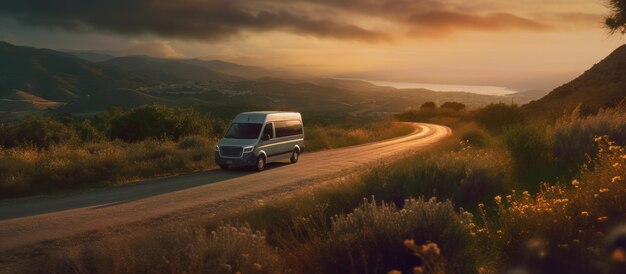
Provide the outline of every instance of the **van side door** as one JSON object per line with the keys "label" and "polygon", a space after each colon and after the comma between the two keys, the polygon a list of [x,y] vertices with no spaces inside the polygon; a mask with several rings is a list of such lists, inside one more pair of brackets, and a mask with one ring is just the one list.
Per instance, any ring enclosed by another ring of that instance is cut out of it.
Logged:
{"label": "van side door", "polygon": [[[271,122],[267,122],[269,123],[266,123],[262,132],[261,139],[261,145],[258,147],[263,150],[264,150],[268,157],[268,158],[273,156],[272,155],[276,153],[277,151],[276,145],[273,144],[276,143],[274,124]],[[263,140],[265,136],[266,136],[269,135],[269,140]],[[265,159],[268,160],[270,159]]]}

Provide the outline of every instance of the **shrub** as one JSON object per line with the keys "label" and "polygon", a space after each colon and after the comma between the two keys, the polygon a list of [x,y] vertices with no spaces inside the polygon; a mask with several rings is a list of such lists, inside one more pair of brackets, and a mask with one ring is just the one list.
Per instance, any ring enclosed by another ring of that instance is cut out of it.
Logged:
{"label": "shrub", "polygon": [[434,102],[425,102],[420,106],[420,110],[435,110],[437,107],[436,103]]}
{"label": "shrub", "polygon": [[54,145],[65,144],[71,144],[77,141],[78,137],[76,132],[71,128],[56,120],[48,118],[40,118],[30,118],[24,121],[11,124],[3,125],[0,134],[0,141],[2,146],[9,148],[19,146],[33,146],[39,148],[47,148]]}
{"label": "shrub", "polygon": [[135,142],[143,140],[147,138],[163,138],[177,140],[182,136],[191,135],[200,135],[207,136],[214,133],[213,122],[209,119],[203,117],[197,112],[191,108],[172,108],[161,105],[155,104],[138,107],[111,119],[109,135],[114,139],[120,139],[127,142]]}
{"label": "shrub", "polygon": [[468,208],[475,207],[477,203],[491,201],[492,197],[512,188],[508,174],[509,170],[509,160],[506,153],[499,150],[483,150],[464,147],[461,151],[456,151],[426,154],[407,159],[400,164],[375,168],[363,177],[364,193],[368,195],[375,195],[383,200],[394,201],[400,206],[406,197],[416,197],[423,196],[450,199],[455,202],[457,206],[462,206]]}
{"label": "shrub", "polygon": [[570,171],[578,169],[578,167],[589,159],[594,157],[598,149],[597,144],[594,140],[595,137],[607,135],[619,145],[626,145],[626,111],[622,109],[610,109],[606,110],[600,110],[596,115],[580,117],[578,111],[574,111],[571,115],[560,118],[556,123],[554,129],[554,151],[555,155]]}
{"label": "shrub", "polygon": [[507,105],[503,103],[499,103],[497,104],[490,104],[478,110],[475,115],[475,119],[478,123],[486,128],[491,131],[495,132],[499,132],[504,128],[523,123],[524,121],[524,117],[522,112],[520,108],[516,105]]}
{"label": "shrub", "polygon": [[440,107],[440,108],[447,109],[451,109],[455,111],[461,111],[466,109],[466,105],[462,103],[456,102],[444,102]]}
{"label": "shrub", "polygon": [[131,237],[125,236],[111,239],[102,246],[76,248],[67,250],[47,259],[45,264],[39,266],[38,273],[222,273],[226,274],[235,273],[277,273],[288,272],[285,266],[285,262],[279,257],[276,249],[268,245],[262,232],[254,231],[247,226],[240,227],[222,226],[209,233],[203,228],[186,226],[182,229],[161,230],[154,234]]}
{"label": "shrub", "polygon": [[[293,243],[284,249],[288,259],[296,268],[297,272],[306,273],[385,273],[393,269],[399,269],[406,273],[412,272],[413,268],[422,264],[410,251],[404,243],[408,239],[413,242],[421,244],[431,241],[437,243],[440,248],[441,255],[446,263],[445,268],[451,273],[470,273],[475,271],[474,260],[469,252],[471,243],[469,232],[465,227],[450,202],[439,202],[434,199],[426,201],[422,199],[407,199],[402,209],[398,209],[392,204],[383,203],[379,206],[373,201],[366,201],[351,213],[339,215],[332,218],[331,230],[314,234],[301,244]],[[452,258],[464,258],[458,260]]]}
{"label": "shrub", "polygon": [[534,196],[527,192],[515,192],[505,197],[496,197],[497,205],[496,216],[483,221],[487,226],[476,231],[485,243],[493,242],[495,249],[486,251],[494,258],[500,257],[504,266],[525,265],[531,273],[605,273],[610,263],[610,255],[613,250],[604,251],[605,237],[611,229],[623,222],[623,217],[626,210],[626,168],[626,156],[624,148],[602,138],[597,138],[600,145],[600,152],[597,159],[583,171],[579,179],[571,181],[569,185],[544,185],[539,193]]}
{"label": "shrub", "polygon": [[553,142],[552,137],[545,126],[535,125],[517,125],[505,129],[501,137],[505,146],[510,153],[516,176],[519,182],[523,182],[527,185],[525,190],[530,190],[534,192],[538,190],[539,182],[550,179],[554,179],[559,175],[564,175],[564,172],[558,172],[562,169],[557,165],[557,162],[552,152]]}

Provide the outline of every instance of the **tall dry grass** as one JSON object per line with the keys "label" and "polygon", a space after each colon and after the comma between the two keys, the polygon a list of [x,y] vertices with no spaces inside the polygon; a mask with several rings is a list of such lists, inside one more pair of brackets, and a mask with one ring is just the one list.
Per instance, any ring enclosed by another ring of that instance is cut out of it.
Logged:
{"label": "tall dry grass", "polygon": [[412,126],[402,123],[398,123],[391,120],[380,121],[361,123],[349,123],[345,124],[341,123],[333,124],[316,124],[305,126],[306,148],[309,151],[315,151],[343,147],[371,142],[379,141],[409,134],[414,130]]}
{"label": "tall dry grass", "polygon": [[65,145],[53,146],[47,149],[41,149],[34,147],[18,147],[7,149],[0,148],[0,197],[9,197],[41,192],[67,189],[82,186],[110,185],[130,181],[157,176],[161,176],[209,168],[213,166],[215,140],[197,136],[183,137],[180,141],[169,141],[149,140],[137,143],[126,143],[119,141],[106,141],[81,145]]}

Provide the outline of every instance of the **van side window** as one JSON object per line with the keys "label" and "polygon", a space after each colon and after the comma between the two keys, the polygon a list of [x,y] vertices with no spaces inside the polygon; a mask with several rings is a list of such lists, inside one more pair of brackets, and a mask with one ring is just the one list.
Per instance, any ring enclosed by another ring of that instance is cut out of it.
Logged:
{"label": "van side window", "polygon": [[262,136],[264,136],[268,134],[270,135],[270,139],[273,139],[274,137],[273,125],[272,123],[268,123],[267,125],[266,123]]}
{"label": "van side window", "polygon": [[290,120],[288,121],[284,121],[276,122],[274,123],[276,127],[276,138],[284,137],[303,134],[303,127],[301,121],[297,120]]}

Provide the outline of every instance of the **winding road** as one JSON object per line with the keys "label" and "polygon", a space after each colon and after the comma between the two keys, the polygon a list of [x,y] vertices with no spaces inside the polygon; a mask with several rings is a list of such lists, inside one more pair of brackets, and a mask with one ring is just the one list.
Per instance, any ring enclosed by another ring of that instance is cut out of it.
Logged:
{"label": "winding road", "polygon": [[93,231],[142,222],[152,219],[162,219],[168,216],[190,216],[211,211],[218,212],[224,207],[240,206],[244,203],[250,203],[251,199],[262,199],[272,194],[287,192],[308,185],[343,176],[357,168],[367,166],[382,160],[393,159],[429,146],[449,136],[452,131],[447,127],[432,124],[413,123],[416,129],[413,133],[402,137],[379,142],[338,149],[308,153],[304,153],[297,164],[269,164],[267,170],[258,173],[240,169],[226,171],[214,170],[173,177],[158,179],[116,187],[0,201],[0,253],[6,254],[22,248],[60,239],[73,237]]}

